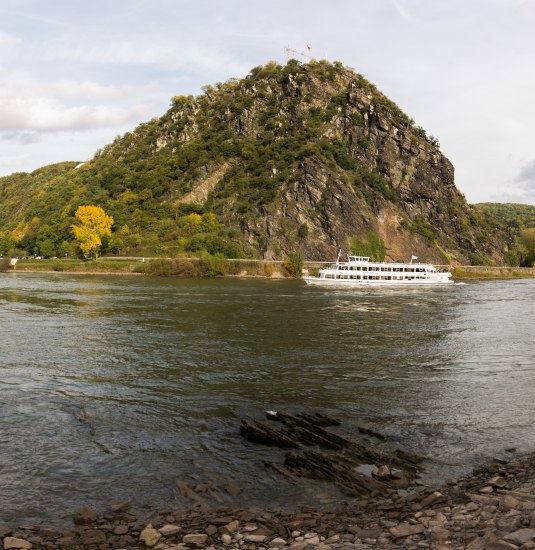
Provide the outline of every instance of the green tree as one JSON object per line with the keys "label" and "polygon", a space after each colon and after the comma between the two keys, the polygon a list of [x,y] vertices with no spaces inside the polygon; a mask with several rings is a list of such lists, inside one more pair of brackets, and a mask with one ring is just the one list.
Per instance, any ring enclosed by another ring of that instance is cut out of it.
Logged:
{"label": "green tree", "polygon": [[522,265],[529,267],[532,267],[535,263],[535,228],[524,229],[520,234],[519,241],[523,258]]}

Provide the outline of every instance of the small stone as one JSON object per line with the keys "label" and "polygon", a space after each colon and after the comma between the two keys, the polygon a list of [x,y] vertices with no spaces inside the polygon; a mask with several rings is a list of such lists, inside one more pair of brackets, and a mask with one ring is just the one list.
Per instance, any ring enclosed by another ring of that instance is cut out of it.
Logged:
{"label": "small stone", "polygon": [[233,533],[237,531],[239,527],[239,522],[236,520],[234,520],[224,525],[224,527],[229,533]]}
{"label": "small stone", "polygon": [[490,485],[497,488],[503,488],[507,485],[507,481],[504,477],[500,476],[495,476],[488,481],[489,485]]}
{"label": "small stone", "polygon": [[95,522],[97,518],[97,516],[94,510],[88,507],[81,507],[78,511],[74,516],[73,520],[76,525],[89,525]]}
{"label": "small stone", "polygon": [[423,499],[420,503],[423,509],[424,508],[429,506],[433,506],[437,504],[442,503],[446,501],[446,497],[441,493],[439,491],[435,491]]}
{"label": "small stone", "polygon": [[518,508],[520,504],[520,501],[514,497],[510,495],[505,495],[500,498],[499,505],[501,509],[506,511],[509,510],[514,510]]}
{"label": "small stone", "polygon": [[367,539],[374,539],[380,535],[382,531],[381,529],[357,529],[356,532],[357,537],[362,540]]}
{"label": "small stone", "polygon": [[215,535],[218,531],[217,527],[214,525],[208,525],[208,526],[205,530],[205,532],[209,537]]}
{"label": "small stone", "polygon": [[232,541],[232,537],[226,533],[221,536],[221,541],[225,544],[230,544]]}
{"label": "small stone", "polygon": [[182,539],[184,544],[202,545],[205,544],[205,543],[208,538],[209,537],[205,534],[187,534]]}
{"label": "small stone", "polygon": [[525,528],[510,533],[503,537],[504,540],[520,546],[535,539],[535,529]]}
{"label": "small stone", "polygon": [[386,465],[382,465],[372,470],[372,476],[377,479],[382,480],[386,480],[390,478],[391,477],[391,473],[390,468]]}
{"label": "small stone", "polygon": [[285,539],[281,538],[282,537],[278,537],[269,542],[270,547],[284,546],[287,544]]}
{"label": "small stone", "polygon": [[473,494],[469,496],[472,502],[478,503],[484,506],[490,505],[494,505],[494,506],[498,505],[499,501],[499,499],[495,497],[491,497],[482,495],[477,495]]}
{"label": "small stone", "polygon": [[520,528],[521,524],[521,516],[517,513],[519,515],[512,516],[508,514],[503,517],[498,517],[495,521],[496,527],[501,531],[509,533],[514,531]]}
{"label": "small stone", "polygon": [[106,537],[105,533],[98,529],[88,529],[81,532],[82,542],[85,546],[97,545],[106,543]]}
{"label": "small stone", "polygon": [[[503,540],[497,540],[499,541],[494,541],[489,543],[485,546],[485,550],[518,550],[518,546],[507,542]],[[523,550],[525,550],[523,544],[522,549]]]}
{"label": "small stone", "polygon": [[161,538],[162,536],[159,531],[154,528],[150,523],[144,530],[140,533],[139,540],[145,543],[146,546],[151,547],[155,546]]}
{"label": "small stone", "polygon": [[265,542],[268,538],[268,536],[264,535],[263,535],[248,534],[244,536],[243,540],[247,542],[257,543],[261,543]]}
{"label": "small stone", "polygon": [[11,529],[8,525],[4,524],[0,524],[0,539],[2,539],[12,534],[12,530]]}
{"label": "small stone", "polygon": [[113,530],[113,534],[116,535],[124,535],[128,533],[128,527],[127,525],[119,524],[121,525],[117,525]]}
{"label": "small stone", "polygon": [[484,494],[488,494],[493,493],[493,487],[489,486],[486,486],[479,490],[479,493]]}
{"label": "small stone", "polygon": [[336,534],[335,534],[325,540],[325,544],[333,544],[339,541],[340,539],[340,535]]}
{"label": "small stone", "polygon": [[420,524],[413,525],[408,523],[402,523],[398,525],[389,529],[389,531],[394,538],[399,538],[406,537],[417,534],[423,533],[425,529],[424,525]]}
{"label": "small stone", "polygon": [[61,548],[69,548],[74,547],[75,543],[75,539],[71,536],[64,536],[59,538],[55,541],[55,545]]}
{"label": "small stone", "polygon": [[180,532],[181,531],[181,527],[176,525],[170,524],[165,524],[165,525],[158,529],[158,530],[163,537],[170,537]]}
{"label": "small stone", "polygon": [[257,530],[258,528],[259,527],[255,524],[251,524],[249,523],[245,525],[244,524],[243,530],[247,532],[251,532]]}
{"label": "small stone", "polygon": [[5,537],[3,540],[3,545],[5,550],[17,549],[20,550],[28,550],[32,548],[32,544],[26,540],[14,537]]}

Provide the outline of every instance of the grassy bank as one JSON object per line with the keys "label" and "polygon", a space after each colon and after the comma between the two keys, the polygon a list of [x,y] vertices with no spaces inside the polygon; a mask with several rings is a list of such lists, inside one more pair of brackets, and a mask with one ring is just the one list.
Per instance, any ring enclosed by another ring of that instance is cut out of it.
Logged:
{"label": "grassy bank", "polygon": [[15,267],[15,271],[20,272],[55,272],[78,273],[115,273],[120,274],[143,273],[144,269],[144,265],[141,261],[100,259],[96,261],[86,261],[78,259],[44,259],[40,260],[30,259],[19,260]]}
{"label": "grassy bank", "polygon": [[31,259],[19,260],[15,269],[19,272],[54,272],[77,273],[140,274],[158,276],[185,277],[194,277],[199,278],[225,276],[232,277],[258,277],[277,278],[284,277],[285,273],[280,263],[263,262],[251,260],[229,260],[222,258],[210,256],[205,256],[198,258],[154,259],[130,258],[119,259],[101,258],[96,261],[86,261],[79,259]]}
{"label": "grassy bank", "polygon": [[531,278],[535,277],[535,268],[505,267],[481,266],[463,266],[452,269],[452,276],[456,281],[469,280],[509,279],[522,278]]}

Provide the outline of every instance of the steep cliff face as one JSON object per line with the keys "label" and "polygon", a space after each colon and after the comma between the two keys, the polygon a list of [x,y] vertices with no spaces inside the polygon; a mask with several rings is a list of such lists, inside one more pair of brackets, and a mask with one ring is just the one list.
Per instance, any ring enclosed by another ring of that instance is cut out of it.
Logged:
{"label": "steep cliff face", "polygon": [[[503,264],[513,239],[487,213],[471,208],[455,186],[453,166],[439,151],[438,143],[363,77],[337,63],[313,62],[303,65],[291,60],[285,67],[272,63],[253,69],[245,79],[205,87],[203,96],[175,96],[168,112],[115,140],[85,165],[46,184],[31,209],[50,225],[59,211],[65,239],[76,204],[101,203],[123,229],[123,251],[136,242],[146,250],[159,246],[171,254],[186,236],[182,214],[193,211],[215,213],[233,247],[226,249],[269,259],[281,259],[298,250],[308,259],[332,259],[339,249],[348,250],[352,236],[364,241],[371,231],[384,239],[390,260],[403,260],[415,253],[420,259],[440,263],[476,263],[482,258]],[[28,217],[17,223],[22,232],[31,223]],[[25,214],[11,212],[5,219],[13,220]]]}
{"label": "steep cliff face", "polygon": [[229,130],[234,134],[228,137],[229,149],[238,144],[238,150],[210,168],[210,173],[193,183],[193,187],[205,189],[205,204],[221,215],[227,225],[244,235],[249,244],[265,258],[278,258],[299,249],[310,259],[332,258],[340,247],[347,251],[352,235],[364,240],[369,231],[377,232],[386,242],[389,258],[396,259],[408,258],[413,253],[434,262],[469,262],[471,255],[484,254],[501,263],[511,241],[507,233],[490,230],[483,216],[470,207],[455,186],[453,165],[440,153],[435,138],[430,138],[390,101],[361,76],[337,64],[315,63],[303,65],[291,61],[285,68],[272,64],[255,69],[247,79],[210,88],[201,99],[176,98],[174,107],[162,121],[163,137],[158,142],[159,149],[205,140],[206,124],[223,133]]}

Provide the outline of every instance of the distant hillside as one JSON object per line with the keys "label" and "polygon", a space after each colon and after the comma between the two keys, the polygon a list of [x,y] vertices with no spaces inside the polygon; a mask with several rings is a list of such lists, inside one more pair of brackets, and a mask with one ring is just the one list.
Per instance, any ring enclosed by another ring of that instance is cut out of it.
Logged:
{"label": "distant hillside", "polygon": [[524,229],[535,228],[535,206],[526,204],[504,203],[480,203],[473,206],[484,214],[489,214],[496,217],[505,225],[515,230],[520,230]]}
{"label": "distant hillside", "polygon": [[70,229],[77,206],[87,204],[101,205],[115,220],[112,237],[104,244],[108,251],[126,254],[197,254],[203,251],[231,256],[280,259],[298,250],[308,259],[333,259],[338,249],[348,250],[352,236],[364,240],[371,231],[384,239],[389,259],[408,259],[412,254],[434,263],[503,263],[512,259],[513,239],[488,211],[470,207],[455,186],[452,164],[439,151],[437,139],[430,137],[366,79],[338,63],[313,62],[303,65],[294,60],[283,66],[273,63],[253,69],[246,78],[206,87],[201,97],[175,96],[167,113],[118,138],[84,164],[66,163],[0,179],[0,252],[5,254],[10,246],[45,255],[62,255],[75,252]]}

